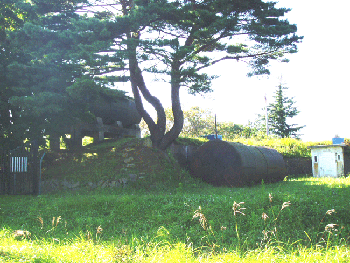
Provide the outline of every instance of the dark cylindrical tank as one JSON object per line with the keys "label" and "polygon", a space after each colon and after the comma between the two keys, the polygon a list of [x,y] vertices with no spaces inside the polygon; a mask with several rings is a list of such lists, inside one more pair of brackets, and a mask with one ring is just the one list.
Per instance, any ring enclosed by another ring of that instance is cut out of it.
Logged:
{"label": "dark cylindrical tank", "polygon": [[126,99],[121,99],[116,102],[108,102],[104,100],[100,100],[94,103],[91,103],[89,106],[90,111],[97,117],[101,117],[104,124],[111,125],[115,124],[116,121],[121,121],[124,128],[127,128],[134,124],[140,124],[141,118],[137,111],[136,106],[134,101]]}
{"label": "dark cylindrical tank", "polygon": [[227,142],[219,140],[214,140],[206,143],[201,146],[194,155],[190,167],[190,171],[193,176],[201,178],[205,181],[214,185],[238,186],[251,184],[264,182],[271,182],[283,180],[287,173],[284,161],[282,155],[275,150],[269,148],[243,145],[242,143]]}

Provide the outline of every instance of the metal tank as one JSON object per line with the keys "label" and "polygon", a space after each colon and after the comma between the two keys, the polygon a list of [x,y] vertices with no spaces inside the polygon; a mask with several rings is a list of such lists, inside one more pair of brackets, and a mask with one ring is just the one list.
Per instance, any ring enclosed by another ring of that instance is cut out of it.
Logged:
{"label": "metal tank", "polygon": [[283,180],[287,173],[286,167],[282,155],[275,150],[270,148],[244,145],[240,143],[228,142],[218,140],[214,140],[206,143],[201,146],[194,155],[190,167],[190,171],[193,176],[198,177],[209,183],[217,186],[221,185],[234,186],[239,186],[259,183],[263,180],[266,182],[273,182]]}
{"label": "metal tank", "polygon": [[105,100],[100,100],[96,102],[89,105],[89,110],[97,117],[102,117],[103,124],[110,125],[114,125],[117,121],[122,122],[123,128],[127,128],[135,124],[140,124],[141,118],[137,111],[136,106],[134,101],[126,99],[121,99],[116,102],[109,102]]}

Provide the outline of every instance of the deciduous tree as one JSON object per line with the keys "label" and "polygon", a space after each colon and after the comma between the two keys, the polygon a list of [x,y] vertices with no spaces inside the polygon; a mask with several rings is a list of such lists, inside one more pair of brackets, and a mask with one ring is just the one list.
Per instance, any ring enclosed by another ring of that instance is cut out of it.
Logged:
{"label": "deciduous tree", "polygon": [[223,139],[229,141],[233,141],[234,139],[241,138],[248,138],[253,137],[257,135],[257,129],[253,128],[251,124],[245,125],[240,124],[236,124],[232,122],[220,122],[218,125],[218,134],[222,135]]}
{"label": "deciduous tree", "polygon": [[[197,106],[192,107],[188,110],[183,111],[184,119],[184,125],[182,130],[180,136],[184,137],[199,138],[215,133],[215,119],[214,115],[211,110],[207,109],[203,109]],[[223,139],[228,141],[243,137],[248,138],[256,135],[257,131],[252,125],[246,125],[236,124],[232,122],[218,122],[216,128],[219,135],[222,135]],[[171,108],[166,108],[165,110],[167,122],[167,131],[171,129],[174,124],[173,114]],[[141,124],[141,128],[144,136],[150,135],[148,128],[144,120]]]}

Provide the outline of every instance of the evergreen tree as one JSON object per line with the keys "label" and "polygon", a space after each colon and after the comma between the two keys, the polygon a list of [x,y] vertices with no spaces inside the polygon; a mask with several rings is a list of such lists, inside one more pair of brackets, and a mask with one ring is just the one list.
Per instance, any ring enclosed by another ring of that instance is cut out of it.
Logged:
{"label": "evergreen tree", "polygon": [[[125,79],[122,74],[111,82],[130,79],[137,109],[149,127],[153,146],[162,150],[166,149],[180,133],[183,127],[184,119],[180,101],[180,87],[187,87],[191,94],[210,92],[211,79],[216,78],[200,71],[224,60],[248,62],[252,67],[251,75],[270,73],[266,67],[271,59],[283,60],[284,54],[297,52],[297,44],[303,38],[296,35],[297,27],[283,18],[284,14],[291,10],[284,8],[276,8],[274,2],[265,2],[261,0],[225,0],[195,1],[145,0],[111,1],[68,0],[57,1],[36,0],[10,0],[6,2],[26,4],[25,14],[30,14],[18,30],[9,29],[5,30],[7,43],[0,50],[9,58],[0,59],[2,69],[1,90],[5,92],[7,97],[1,98],[4,104],[9,103],[11,111],[0,105],[9,118],[2,115],[10,127],[16,127],[17,134],[25,138],[35,137],[41,139],[43,132],[55,131],[64,124],[89,115],[87,103],[104,93],[109,94],[108,83],[108,73],[126,70],[130,73]],[[165,74],[170,85],[174,126],[167,132],[165,110],[157,97],[150,93],[144,78],[145,71],[155,74]],[[152,119],[149,113],[143,108],[143,100],[149,102],[157,112],[156,120]],[[78,15],[78,11],[95,13],[95,17]],[[17,14],[17,7],[6,6],[12,10]],[[95,9],[91,6],[95,3],[99,6]]]}
{"label": "evergreen tree", "polygon": [[293,137],[298,137],[297,132],[305,126],[296,126],[296,124],[288,124],[288,119],[292,118],[298,114],[299,112],[294,105],[294,98],[289,98],[284,95],[283,91],[289,88],[285,87],[280,83],[277,90],[275,92],[275,97],[274,95],[275,102],[269,104],[268,111],[268,116],[269,130],[274,134],[282,138]]}
{"label": "evergreen tree", "polygon": [[110,17],[96,12],[94,17],[77,14],[86,4],[86,0],[55,1],[39,0],[32,1],[12,0],[6,5],[0,4],[0,11],[4,14],[11,14],[6,19],[5,15],[0,16],[0,23],[2,35],[0,43],[0,137],[2,144],[6,143],[12,147],[15,142],[20,143],[25,139],[34,139],[42,142],[43,135],[50,134],[62,135],[66,132],[64,127],[68,127],[80,120],[92,120],[93,116],[89,110],[88,105],[102,97],[106,97],[112,100],[119,97],[124,97],[124,93],[119,91],[110,89],[110,84],[121,79],[107,76],[112,72],[120,70],[124,65],[122,61],[99,51],[107,49],[113,44],[113,36],[107,29]]}
{"label": "evergreen tree", "polygon": [[26,3],[22,0],[10,0],[0,3],[0,146],[3,148],[16,147],[23,141],[24,137],[20,135],[25,133],[25,129],[24,125],[16,125],[16,129],[14,124],[17,124],[20,114],[20,109],[10,103],[10,98],[16,94],[12,82],[8,77],[8,68],[14,61],[22,60],[22,61],[26,60],[26,56],[12,45],[11,44],[7,34],[20,29],[31,14],[30,9],[30,4]]}
{"label": "evergreen tree", "polygon": [[[296,26],[283,19],[284,14],[291,10],[284,8],[276,8],[274,2],[266,2],[259,0],[251,0],[241,1],[236,0],[192,1],[169,1],[165,0],[157,1],[129,0],[131,1],[120,1],[122,14],[116,17],[115,29],[123,28],[125,33],[117,36],[122,38],[120,45],[120,57],[126,57],[122,50],[127,50],[127,58],[129,66],[131,85],[138,111],[149,127],[153,146],[164,151],[181,132],[184,124],[184,118],[180,100],[180,87],[187,87],[189,92],[193,94],[211,91],[211,80],[216,76],[211,76],[200,71],[224,60],[248,62],[253,67],[250,75],[263,74],[269,74],[267,67],[270,60],[277,59],[283,60],[283,54],[297,52],[297,45],[301,38],[295,34],[297,30]],[[166,129],[166,114],[162,104],[158,98],[150,92],[144,78],[144,72],[151,72],[155,74],[165,74],[170,85],[174,125],[168,132]],[[151,104],[157,112],[156,120],[152,119],[149,113],[144,109],[143,100]]]}

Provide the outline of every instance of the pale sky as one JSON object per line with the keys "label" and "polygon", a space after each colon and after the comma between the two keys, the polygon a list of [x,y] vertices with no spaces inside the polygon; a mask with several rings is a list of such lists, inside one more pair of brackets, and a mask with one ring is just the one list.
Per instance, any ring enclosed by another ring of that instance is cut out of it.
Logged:
{"label": "pale sky", "polygon": [[[298,45],[300,52],[288,56],[290,63],[275,63],[270,66],[271,76],[247,77],[248,69],[245,63],[239,62],[227,61],[210,68],[210,73],[221,76],[212,83],[213,92],[202,96],[194,96],[187,94],[186,90],[182,90],[181,101],[185,110],[193,106],[210,109],[217,114],[218,121],[231,121],[238,124],[245,124],[256,119],[256,115],[261,113],[265,104],[264,97],[266,93],[268,102],[273,102],[273,95],[279,82],[278,78],[282,76],[285,86],[289,87],[286,95],[293,98],[300,113],[290,120],[290,124],[307,125],[300,132],[304,141],[316,141],[331,140],[336,134],[341,137],[350,138],[350,123],[346,115],[350,110],[349,82],[350,68],[348,64],[350,60],[349,45],[350,40],[348,12],[350,8],[350,3],[346,0],[335,0],[331,2],[323,0],[280,0],[277,7],[293,8],[287,17],[290,22],[298,26],[298,35],[304,36],[303,42]],[[165,107],[170,107],[170,94],[165,83],[158,84],[154,83],[150,89],[152,93],[157,96],[161,93],[159,97]]]}

